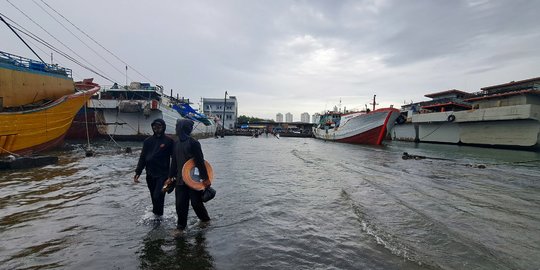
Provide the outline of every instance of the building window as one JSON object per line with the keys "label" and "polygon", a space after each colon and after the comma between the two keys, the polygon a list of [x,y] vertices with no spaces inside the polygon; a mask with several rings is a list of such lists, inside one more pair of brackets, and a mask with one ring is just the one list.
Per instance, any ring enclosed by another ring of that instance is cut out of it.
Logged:
{"label": "building window", "polygon": [[232,120],[232,115],[226,115],[226,120]]}
{"label": "building window", "polygon": [[232,110],[232,106],[227,106],[226,109],[228,110]]}
{"label": "building window", "polygon": [[208,104],[206,107],[207,110],[210,110],[211,108],[210,104],[209,106]]}

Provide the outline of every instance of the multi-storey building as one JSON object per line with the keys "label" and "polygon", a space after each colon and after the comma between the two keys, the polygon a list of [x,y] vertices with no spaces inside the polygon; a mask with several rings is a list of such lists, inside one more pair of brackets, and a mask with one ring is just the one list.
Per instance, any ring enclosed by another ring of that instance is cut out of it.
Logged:
{"label": "multi-storey building", "polygon": [[[224,128],[227,129],[233,129],[237,121],[238,113],[238,105],[237,100],[235,96],[230,96],[226,99],[222,98],[203,98],[202,101],[203,112],[205,115],[219,119],[219,122],[224,122],[223,121],[223,115],[225,115]],[[217,124],[221,127],[221,123]]]}
{"label": "multi-storey building", "polygon": [[277,113],[276,116],[276,122],[283,122],[283,114],[281,113]]}
{"label": "multi-storey building", "polygon": [[310,117],[309,113],[305,112],[303,114],[302,112],[300,119],[301,117],[301,122],[305,123],[309,123],[310,121]]}
{"label": "multi-storey building", "polygon": [[293,116],[289,111],[287,114],[286,112],[285,118],[285,122],[293,122]]}
{"label": "multi-storey building", "polygon": [[312,115],[312,123],[316,123],[315,124],[319,123],[321,115],[318,113],[316,113]]}

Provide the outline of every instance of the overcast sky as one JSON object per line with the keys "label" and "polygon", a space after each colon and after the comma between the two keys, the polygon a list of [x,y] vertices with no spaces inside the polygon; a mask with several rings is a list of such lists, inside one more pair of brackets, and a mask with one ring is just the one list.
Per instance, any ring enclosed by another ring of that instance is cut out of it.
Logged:
{"label": "overcast sky", "polygon": [[[266,1],[204,0],[182,1],[96,0],[88,1],[66,0],[47,0],[49,5],[144,76],[128,69],[129,81],[150,81],[197,102],[202,97],[221,98],[225,91],[238,99],[240,114],[271,119],[278,113],[291,112],[297,122],[302,112],[311,114],[332,108],[340,103],[348,109],[363,108],[376,94],[379,107],[393,105],[398,108],[406,102],[427,100],[425,94],[451,89],[475,92],[483,87],[540,76],[540,1],[447,0],[284,1],[276,0]],[[0,0],[0,12],[64,52],[78,59],[78,54],[112,80],[124,84],[126,80],[124,64],[101,48],[39,0]],[[31,58],[36,58],[5,25],[0,25],[0,50]],[[54,61],[74,70],[74,80],[92,77],[103,86],[111,83],[54,53]],[[50,62],[50,50],[25,37],[45,61]],[[44,29],[71,49],[66,48],[19,11],[13,5],[20,9]],[[54,19],[59,21],[86,43],[81,42]]]}

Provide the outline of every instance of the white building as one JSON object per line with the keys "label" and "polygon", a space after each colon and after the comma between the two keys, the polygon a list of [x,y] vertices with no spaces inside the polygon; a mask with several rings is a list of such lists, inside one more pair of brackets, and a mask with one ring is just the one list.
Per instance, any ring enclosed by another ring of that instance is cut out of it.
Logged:
{"label": "white building", "polygon": [[283,122],[283,114],[279,113],[277,113],[276,116],[276,122]]}
{"label": "white building", "polygon": [[301,122],[306,123],[310,123],[310,117],[309,113],[305,112],[303,114],[302,112],[300,119],[301,117]]}
{"label": "white building", "polygon": [[321,115],[318,113],[314,113],[316,114],[312,115],[312,123],[316,123],[315,124],[319,123]]}
{"label": "white building", "polygon": [[[223,98],[203,98],[202,103],[203,113],[212,118],[217,117],[221,122],[225,113],[225,122],[224,127],[227,129],[233,129],[237,121],[238,113],[238,107],[237,100],[235,96],[229,96],[226,100]],[[218,125],[221,126],[221,123]]]}
{"label": "white building", "polygon": [[287,114],[286,112],[285,118],[285,122],[293,122],[293,116],[289,111]]}

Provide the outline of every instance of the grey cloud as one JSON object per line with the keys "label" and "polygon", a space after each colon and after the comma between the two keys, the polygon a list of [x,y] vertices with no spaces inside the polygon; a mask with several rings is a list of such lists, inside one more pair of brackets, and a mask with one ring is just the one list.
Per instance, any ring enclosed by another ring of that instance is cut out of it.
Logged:
{"label": "grey cloud", "polygon": [[[538,72],[540,29],[537,12],[540,8],[540,1],[466,0],[394,0],[292,1],[288,0],[262,1],[229,0],[221,1],[179,1],[167,0],[150,3],[146,1],[107,1],[77,2],[58,0],[50,3],[88,33],[151,79],[193,100],[203,97],[221,97],[225,90],[239,98],[244,114],[265,113],[272,118],[276,112],[262,112],[261,106],[248,106],[252,102],[257,103],[257,98],[271,102],[269,109],[288,111],[295,107],[317,111],[323,109],[328,96],[356,96],[368,98],[374,94],[388,102],[423,98],[428,91],[449,88],[477,89],[490,84],[496,78],[504,81],[524,79]],[[78,52],[90,59],[94,56],[29,1],[11,1],[22,8],[49,30],[57,34]],[[4,50],[25,56],[33,57],[7,30],[0,29]],[[27,24],[31,24],[6,2],[0,2],[1,11]],[[91,20],[86,17],[72,15],[104,5]],[[97,61],[96,65],[124,82],[123,76],[103,63]],[[63,63],[82,77],[94,76],[71,63]],[[307,42],[291,45],[291,40],[304,38]],[[130,78],[143,80],[130,70]],[[367,102],[355,100],[358,105]]]}

